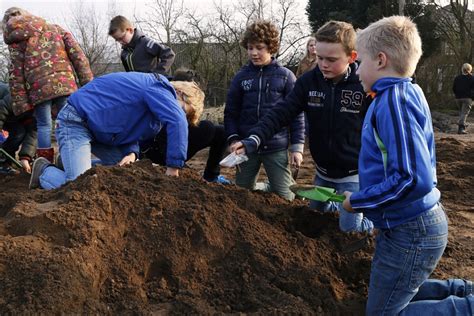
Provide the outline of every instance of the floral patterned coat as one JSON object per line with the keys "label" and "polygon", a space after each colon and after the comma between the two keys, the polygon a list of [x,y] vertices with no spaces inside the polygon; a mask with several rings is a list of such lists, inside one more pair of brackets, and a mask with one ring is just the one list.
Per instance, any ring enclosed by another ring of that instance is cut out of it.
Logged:
{"label": "floral patterned coat", "polygon": [[77,80],[82,86],[94,78],[89,63],[81,48],[71,34],[59,26],[47,23],[44,19],[34,16],[17,16],[10,19],[3,34],[5,43],[9,46],[11,60],[10,73],[10,89],[12,97],[12,104],[15,115],[19,115],[27,111],[32,110],[34,106],[48,100],[69,95],[78,89]]}

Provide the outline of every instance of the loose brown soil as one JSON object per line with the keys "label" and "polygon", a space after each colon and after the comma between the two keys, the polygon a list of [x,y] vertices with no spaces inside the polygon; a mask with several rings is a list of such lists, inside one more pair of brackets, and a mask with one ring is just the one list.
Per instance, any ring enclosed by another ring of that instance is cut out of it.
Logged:
{"label": "loose brown soil", "polygon": [[[347,253],[350,244],[363,236],[339,233],[337,217],[311,211],[302,200],[289,203],[272,194],[250,192],[236,187],[203,183],[198,171],[205,161],[203,154],[189,163],[194,168],[186,169],[178,179],[167,178],[162,167],[153,167],[149,161],[142,161],[127,167],[98,167],[90,170],[75,181],[53,191],[27,190],[28,175],[0,176],[0,314],[62,313],[113,314],[121,313],[152,314],[235,314],[239,313],[278,314],[284,313],[332,315],[363,314],[368,282],[373,240],[363,250]],[[474,169],[474,139],[471,135],[439,134],[437,142],[439,187],[450,219],[450,244],[433,276],[441,278],[457,277],[474,278],[474,209],[472,205]],[[310,183],[315,171],[307,152],[304,166],[299,174],[299,183]],[[232,176],[230,169],[226,174]]]}

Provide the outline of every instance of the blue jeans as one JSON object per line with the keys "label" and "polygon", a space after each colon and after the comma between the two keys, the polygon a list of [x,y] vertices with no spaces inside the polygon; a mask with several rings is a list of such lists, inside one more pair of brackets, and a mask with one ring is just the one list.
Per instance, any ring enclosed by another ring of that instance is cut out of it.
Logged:
{"label": "blue jeans", "polygon": [[43,102],[39,104],[34,107],[34,114],[36,118],[38,142],[38,148],[44,149],[47,148],[51,148],[52,116],[52,111],[57,114],[67,101],[67,97],[59,97],[54,99]]}
{"label": "blue jeans", "polygon": [[[439,204],[416,218],[392,229],[382,229],[377,236],[375,253],[372,262],[368,298],[365,315],[472,315],[473,308],[472,283],[461,280],[440,281],[428,279],[442,255],[447,244],[448,226],[443,207]],[[452,295],[462,295],[467,297],[460,297]]]}
{"label": "blue jeans", "polygon": [[[365,217],[364,217],[362,213],[349,213],[342,207],[342,203],[332,202],[327,202],[311,201],[309,207],[323,212],[334,212],[339,211],[339,223],[340,229],[344,232],[371,232],[374,227],[372,222]],[[345,191],[355,192],[359,190],[359,182],[351,182],[339,183],[328,181],[316,176],[314,183],[315,185],[329,187],[335,189],[338,194],[341,194]]]}
{"label": "blue jeans", "polygon": [[75,109],[67,103],[60,112],[56,121],[56,136],[63,165],[64,171],[53,166],[49,166],[45,168],[40,176],[40,183],[42,188],[47,189],[53,189],[61,186],[68,181],[72,181],[87,170],[91,168],[91,152],[98,157],[103,165],[115,165],[124,157],[119,148],[94,142],[93,137],[86,124],[78,115]]}

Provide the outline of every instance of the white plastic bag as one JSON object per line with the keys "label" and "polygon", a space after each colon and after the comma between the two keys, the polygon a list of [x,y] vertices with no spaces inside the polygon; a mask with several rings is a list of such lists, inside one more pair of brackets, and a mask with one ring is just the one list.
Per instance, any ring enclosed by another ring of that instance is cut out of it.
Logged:
{"label": "white plastic bag", "polygon": [[247,155],[243,154],[235,154],[235,152],[233,152],[227,156],[221,161],[220,160],[220,164],[222,167],[226,167],[231,168],[236,166],[243,162],[247,161],[248,159]]}

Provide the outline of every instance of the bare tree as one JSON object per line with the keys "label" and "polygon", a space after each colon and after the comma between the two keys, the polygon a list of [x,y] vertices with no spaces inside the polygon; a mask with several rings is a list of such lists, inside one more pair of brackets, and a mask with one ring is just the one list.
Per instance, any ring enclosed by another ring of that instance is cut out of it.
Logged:
{"label": "bare tree", "polygon": [[[150,9],[143,20],[138,17],[135,17],[135,22],[142,28],[152,35],[156,39],[163,43],[165,43],[169,46],[171,46],[173,40],[172,36],[173,36],[180,21],[186,14],[187,10],[185,9],[183,0],[154,0],[147,4],[148,9]],[[162,35],[164,32],[165,36]]]}
{"label": "bare tree", "polygon": [[[117,60],[117,54],[111,39],[107,34],[108,24],[108,20],[106,21],[98,14],[93,5],[87,5],[83,2],[75,5],[71,10],[70,18],[66,19],[68,27],[74,35],[84,52],[90,63],[91,68],[95,76],[99,76],[109,71],[113,62]],[[113,15],[113,12],[108,13]]]}

